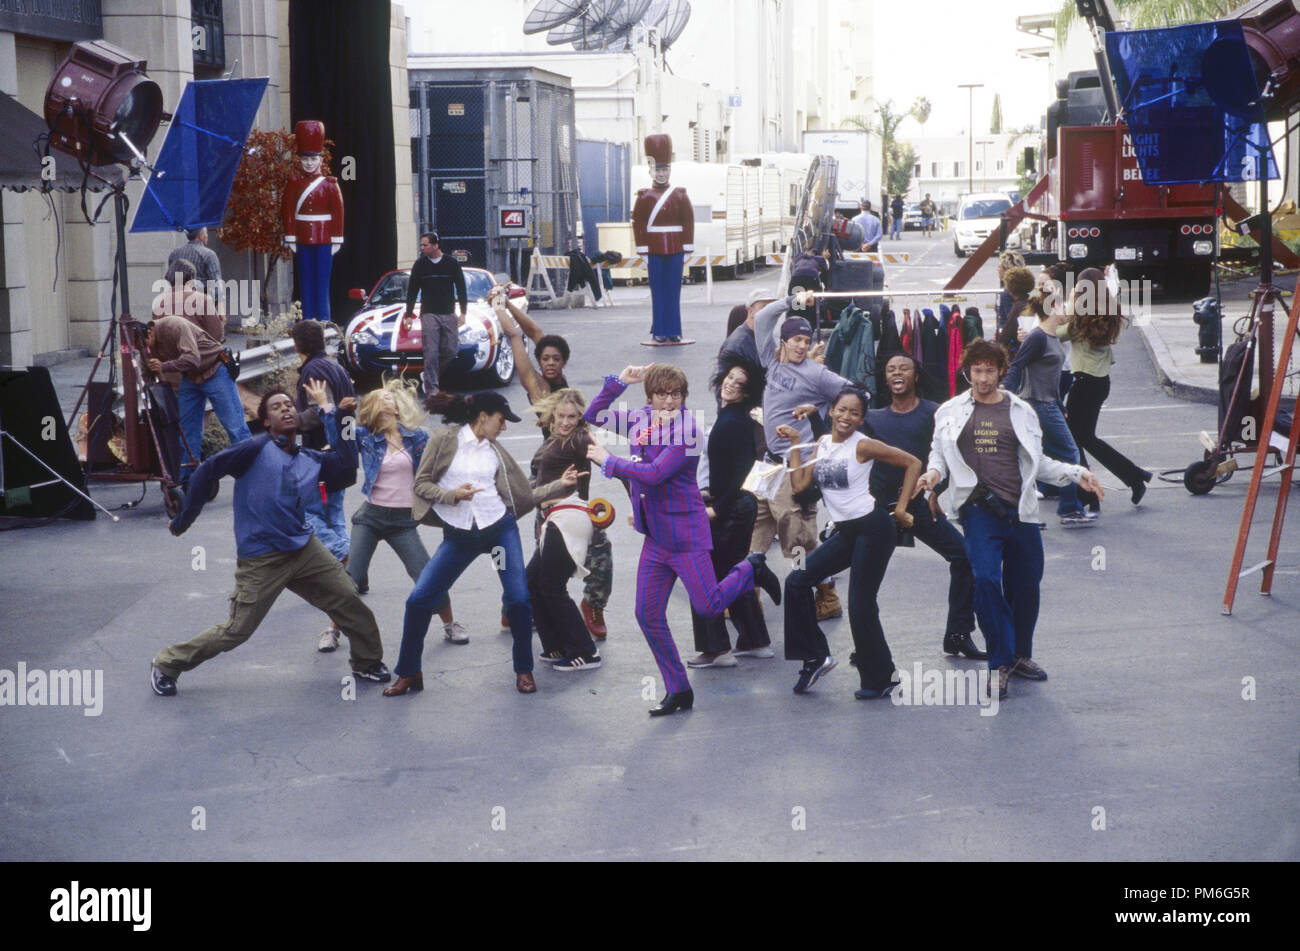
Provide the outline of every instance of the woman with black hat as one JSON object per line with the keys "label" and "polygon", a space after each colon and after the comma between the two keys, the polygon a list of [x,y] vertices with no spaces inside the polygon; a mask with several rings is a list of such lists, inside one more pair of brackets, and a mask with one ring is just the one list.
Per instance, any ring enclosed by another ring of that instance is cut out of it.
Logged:
{"label": "woman with black hat", "polygon": [[444,541],[423,569],[407,601],[395,683],[383,693],[389,697],[423,689],[421,662],[424,641],[434,611],[455,581],[478,556],[493,553],[503,590],[503,598],[514,641],[513,656],[517,690],[533,694],[532,621],[517,520],[541,501],[566,494],[577,483],[578,471],[570,465],[558,480],[533,488],[515,460],[498,446],[496,439],[506,428],[506,421],[520,422],[500,393],[488,392],[468,396],[434,393],[425,402],[430,412],[440,414],[449,425],[430,436],[414,481],[412,515],[416,521],[444,526]]}

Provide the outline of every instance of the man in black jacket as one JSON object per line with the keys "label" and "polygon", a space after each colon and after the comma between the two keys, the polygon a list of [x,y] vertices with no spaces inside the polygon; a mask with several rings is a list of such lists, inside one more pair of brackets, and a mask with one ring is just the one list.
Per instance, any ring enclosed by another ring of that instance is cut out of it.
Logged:
{"label": "man in black jacket", "polygon": [[[426,393],[430,394],[440,391],[440,372],[457,357],[459,345],[459,324],[465,320],[468,298],[464,276],[460,264],[451,256],[442,254],[439,236],[434,231],[421,235],[421,254],[410,271],[406,310],[403,316],[403,329],[409,330],[413,319],[415,301],[419,297],[421,304],[421,327],[424,361],[423,375]],[[459,302],[459,320],[454,311]]]}

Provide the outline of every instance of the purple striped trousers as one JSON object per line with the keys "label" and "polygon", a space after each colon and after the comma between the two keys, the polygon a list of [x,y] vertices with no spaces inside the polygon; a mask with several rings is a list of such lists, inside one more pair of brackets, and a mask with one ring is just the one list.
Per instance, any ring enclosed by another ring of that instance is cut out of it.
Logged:
{"label": "purple striped trousers", "polygon": [[635,615],[657,664],[668,694],[690,690],[689,681],[667,622],[666,609],[673,586],[678,578],[682,580],[693,608],[704,617],[717,617],[740,595],[753,590],[753,565],[743,559],[720,582],[716,578],[709,551],[670,552],[645,536],[638,568]]}

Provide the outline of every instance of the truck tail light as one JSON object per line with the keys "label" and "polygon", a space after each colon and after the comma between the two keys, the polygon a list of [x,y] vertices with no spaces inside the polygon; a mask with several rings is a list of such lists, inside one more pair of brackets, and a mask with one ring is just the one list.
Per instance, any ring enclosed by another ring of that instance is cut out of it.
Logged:
{"label": "truck tail light", "polygon": [[1181,234],[1185,236],[1190,234],[1194,231],[1193,227],[1186,224],[1183,224],[1180,229]]}
{"label": "truck tail light", "polygon": [[1098,227],[1092,227],[1088,232],[1088,236],[1095,238],[1100,236],[1101,232]]}
{"label": "truck tail light", "polygon": [[1071,238],[1076,238],[1079,234],[1079,229],[1073,227],[1068,230],[1067,235]]}

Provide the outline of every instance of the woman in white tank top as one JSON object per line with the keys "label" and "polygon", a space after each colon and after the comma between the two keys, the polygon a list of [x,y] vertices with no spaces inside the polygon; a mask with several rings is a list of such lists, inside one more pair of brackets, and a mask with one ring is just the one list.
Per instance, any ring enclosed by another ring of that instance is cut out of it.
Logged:
{"label": "woman in white tank top", "polygon": [[[836,532],[804,559],[804,564],[788,576],[785,583],[785,658],[803,663],[794,691],[802,694],[837,663],[815,618],[814,586],[846,568],[850,569],[849,617],[862,687],[854,693],[861,700],[885,696],[893,687],[894,664],[879,619],[877,593],[896,543],[896,525],[911,527],[912,517],[906,510],[923,467],[920,459],[859,433],[867,408],[867,397],[860,389],[845,387],[830,404],[831,433],[818,441],[812,459],[805,465],[800,448],[792,448],[788,459],[794,492],[802,492],[816,480],[828,512],[836,524]],[[898,503],[892,512],[876,506],[867,488],[872,464],[876,460],[905,469]],[[799,436],[791,427],[780,427],[776,433],[797,444]]]}

